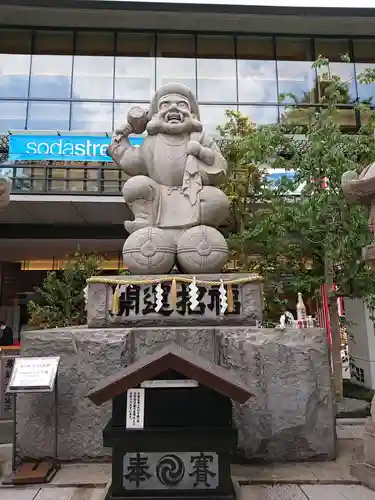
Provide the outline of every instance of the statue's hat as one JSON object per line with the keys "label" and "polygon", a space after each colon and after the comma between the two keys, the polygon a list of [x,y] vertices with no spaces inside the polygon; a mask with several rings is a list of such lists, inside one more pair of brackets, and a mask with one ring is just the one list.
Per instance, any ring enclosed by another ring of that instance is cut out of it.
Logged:
{"label": "statue's hat", "polygon": [[168,83],[163,85],[157,90],[152,99],[151,104],[149,110],[149,120],[158,110],[158,101],[163,97],[170,94],[176,94],[180,95],[184,97],[189,101],[192,113],[196,116],[199,121],[200,118],[199,109],[197,101],[194,95],[191,90],[187,87],[179,83]]}

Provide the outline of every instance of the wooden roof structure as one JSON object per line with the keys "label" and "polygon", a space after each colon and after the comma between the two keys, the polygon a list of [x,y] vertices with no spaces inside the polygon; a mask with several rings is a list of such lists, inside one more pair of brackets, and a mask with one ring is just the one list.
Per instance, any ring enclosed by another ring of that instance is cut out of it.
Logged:
{"label": "wooden roof structure", "polygon": [[124,393],[131,388],[135,388],[145,381],[149,380],[170,369],[180,373],[217,392],[239,403],[244,403],[253,395],[249,390],[246,385],[239,381],[224,368],[208,361],[190,351],[175,344],[172,344],[133,363],[115,375],[106,378],[91,391],[87,397],[98,406]]}

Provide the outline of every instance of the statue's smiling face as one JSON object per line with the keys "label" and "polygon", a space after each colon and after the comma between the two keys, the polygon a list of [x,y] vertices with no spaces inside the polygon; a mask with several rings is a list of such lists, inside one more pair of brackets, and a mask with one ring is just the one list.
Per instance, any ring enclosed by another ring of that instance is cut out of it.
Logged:
{"label": "statue's smiling face", "polygon": [[170,125],[179,125],[184,122],[191,117],[191,109],[190,104],[188,100],[182,96],[175,94],[171,94],[163,97],[159,100],[158,105],[159,116],[167,123]]}
{"label": "statue's smiling face", "polygon": [[163,96],[158,100],[157,107],[157,111],[149,122],[146,129],[149,135],[154,135],[159,133],[171,135],[175,135],[188,134],[193,131],[199,132],[202,131],[202,126],[194,113],[192,113],[191,104],[187,98],[178,94],[169,94]]}

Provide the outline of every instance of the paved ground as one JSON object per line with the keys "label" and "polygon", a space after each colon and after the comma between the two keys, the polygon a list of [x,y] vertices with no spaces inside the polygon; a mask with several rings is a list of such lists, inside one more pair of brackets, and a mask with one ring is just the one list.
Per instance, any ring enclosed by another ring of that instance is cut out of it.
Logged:
{"label": "paved ground", "polygon": [[[232,475],[238,500],[375,500],[375,492],[360,485],[357,479],[350,475],[350,467],[357,448],[361,443],[360,438],[363,432],[363,421],[356,420],[356,425],[348,425],[348,421],[339,423],[337,428],[338,440],[338,457],[334,462],[312,463],[290,463],[259,465],[232,465]],[[110,478],[110,464],[70,464],[63,466],[50,483],[41,487],[33,486],[24,488],[5,487],[0,484],[0,500],[104,500]]]}
{"label": "paved ground", "polygon": [[[80,489],[84,488],[89,489],[102,489],[106,487],[111,477],[111,464],[105,463],[107,464],[88,463],[84,464],[63,464],[60,469],[50,483],[43,485],[43,488],[50,489],[64,488],[71,489]],[[0,483],[0,500],[3,500],[4,491],[16,491],[17,488],[10,486],[5,486]],[[5,471],[6,476],[11,470],[9,462]],[[42,487],[37,486],[31,488],[35,490]],[[68,496],[66,500],[71,500]],[[86,500],[91,500],[90,496],[89,499],[83,499]],[[65,496],[61,498],[65,500]],[[39,497],[35,500],[40,500]]]}
{"label": "paved ground", "polygon": [[1,488],[0,495],[1,500],[104,500],[105,492],[104,488],[94,488],[96,489],[80,487],[82,488],[58,488],[45,487],[40,489],[36,488],[14,489],[16,488],[2,489]]}
{"label": "paved ground", "polygon": [[[299,463],[293,462],[251,466],[245,465],[232,465],[232,477],[243,487],[248,485],[259,484],[289,483],[300,484],[359,484],[359,481],[350,474],[350,467],[354,457],[357,447],[361,442],[356,439],[339,439],[337,444],[338,450],[338,455],[336,460],[331,462],[305,462]],[[373,499],[375,500],[375,492]]]}
{"label": "paved ground", "polygon": [[[361,486],[353,485],[276,485],[272,486],[264,485],[256,485],[242,488],[238,495],[238,500],[375,500],[375,493]],[[72,488],[53,488],[46,487],[39,489],[16,489],[1,490],[0,495],[1,500],[103,500],[105,495],[104,489]]]}
{"label": "paved ground", "polygon": [[237,496],[238,500],[375,500],[375,492],[367,489],[361,486],[353,485],[276,485],[272,486],[262,485],[243,487]]}

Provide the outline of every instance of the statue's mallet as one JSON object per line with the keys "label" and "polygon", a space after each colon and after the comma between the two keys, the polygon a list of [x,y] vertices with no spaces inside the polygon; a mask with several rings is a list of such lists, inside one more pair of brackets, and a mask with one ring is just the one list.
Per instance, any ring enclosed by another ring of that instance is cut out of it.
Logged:
{"label": "statue's mallet", "polygon": [[148,116],[146,111],[142,108],[138,106],[133,106],[129,111],[127,117],[127,121],[129,125],[131,125],[134,134],[140,135],[145,131],[148,121]]}
{"label": "statue's mallet", "polygon": [[145,132],[148,121],[148,116],[145,110],[138,106],[133,106],[128,112],[127,118],[127,122],[121,127],[115,130],[115,134],[119,136],[127,136],[130,134],[135,134],[139,135]]}
{"label": "statue's mallet", "polygon": [[131,134],[135,134],[139,135],[145,132],[148,121],[148,115],[146,111],[142,108],[138,106],[133,106],[129,111],[127,116],[127,120],[126,124],[119,128],[115,130],[115,135],[112,140],[112,144],[108,147],[107,154],[112,155],[120,145],[123,138]]}

